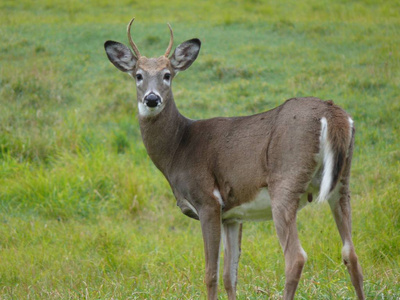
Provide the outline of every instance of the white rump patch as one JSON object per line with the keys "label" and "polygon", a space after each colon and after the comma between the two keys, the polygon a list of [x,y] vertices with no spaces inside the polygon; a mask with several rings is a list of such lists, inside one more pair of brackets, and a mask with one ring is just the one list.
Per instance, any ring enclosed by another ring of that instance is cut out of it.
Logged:
{"label": "white rump patch", "polygon": [[330,190],[332,183],[333,178],[332,176],[333,172],[334,156],[330,142],[328,138],[328,125],[327,120],[324,116],[321,120],[320,148],[323,160],[323,169],[322,178],[319,195],[316,200],[316,203],[326,201],[329,197]]}

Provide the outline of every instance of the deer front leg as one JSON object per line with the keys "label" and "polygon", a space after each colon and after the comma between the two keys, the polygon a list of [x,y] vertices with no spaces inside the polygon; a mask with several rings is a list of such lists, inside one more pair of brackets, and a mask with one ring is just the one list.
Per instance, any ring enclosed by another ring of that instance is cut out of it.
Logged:
{"label": "deer front leg", "polygon": [[228,300],[236,300],[236,295],[237,275],[238,269],[239,259],[241,251],[241,246],[242,224],[234,222],[236,223],[229,223],[223,225],[223,232],[224,254],[224,271],[223,273],[224,285],[228,295]]}
{"label": "deer front leg", "polygon": [[204,207],[200,210],[199,217],[201,225],[204,244],[205,258],[205,281],[207,288],[207,294],[209,300],[216,300],[217,298],[218,282],[219,260],[221,236],[221,209],[219,205],[215,205],[212,207]]}

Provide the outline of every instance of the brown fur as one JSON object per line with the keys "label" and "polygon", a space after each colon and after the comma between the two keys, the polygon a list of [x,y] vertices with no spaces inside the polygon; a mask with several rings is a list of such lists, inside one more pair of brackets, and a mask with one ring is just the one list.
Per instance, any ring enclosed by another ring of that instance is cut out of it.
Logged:
{"label": "brown fur", "polygon": [[169,59],[164,56],[161,56],[157,58],[148,58],[144,56],[141,56],[136,65],[136,69],[142,69],[148,71],[150,75],[154,75],[166,68],[172,70],[171,68]]}

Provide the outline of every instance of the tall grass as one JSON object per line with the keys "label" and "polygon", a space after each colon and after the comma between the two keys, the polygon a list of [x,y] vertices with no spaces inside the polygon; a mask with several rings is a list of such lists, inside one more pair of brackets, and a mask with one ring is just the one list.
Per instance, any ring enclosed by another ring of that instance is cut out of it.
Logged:
{"label": "tall grass", "polygon": [[[199,224],[181,214],[166,182],[150,161],[142,144],[137,122],[133,82],[114,68],[104,55],[103,44],[108,38],[126,43],[125,25],[132,16],[136,16],[133,32],[136,43],[146,56],[160,55],[166,48],[168,39],[167,21],[173,25],[176,43],[195,37],[202,39],[202,48],[199,58],[189,70],[179,75],[174,82],[174,93],[180,112],[191,118],[244,115],[271,109],[290,97],[311,95],[333,100],[352,114],[357,130],[352,176],[353,235],[357,252],[364,270],[366,295],[370,299],[399,299],[400,295],[400,136],[398,126],[400,111],[400,26],[400,4],[395,1],[249,1],[117,1],[12,1],[0,2],[0,106],[0,299],[205,299],[203,282],[204,261]],[[355,295],[340,256],[341,243],[328,207],[312,205],[299,212],[298,223],[300,238],[309,257],[297,294],[297,299],[350,299]],[[245,223],[238,286],[239,299],[280,299],[284,284],[284,260],[272,223]]]}

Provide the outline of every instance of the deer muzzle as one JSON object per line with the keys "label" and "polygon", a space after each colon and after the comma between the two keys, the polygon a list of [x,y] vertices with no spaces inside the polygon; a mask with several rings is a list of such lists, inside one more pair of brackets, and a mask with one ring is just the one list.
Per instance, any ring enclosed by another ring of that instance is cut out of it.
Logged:
{"label": "deer muzzle", "polygon": [[159,96],[154,93],[149,93],[144,99],[144,104],[149,107],[152,108],[156,107],[161,104],[161,100],[160,96]]}

